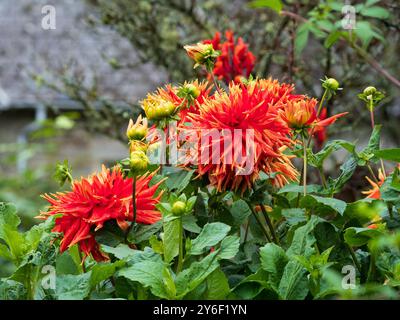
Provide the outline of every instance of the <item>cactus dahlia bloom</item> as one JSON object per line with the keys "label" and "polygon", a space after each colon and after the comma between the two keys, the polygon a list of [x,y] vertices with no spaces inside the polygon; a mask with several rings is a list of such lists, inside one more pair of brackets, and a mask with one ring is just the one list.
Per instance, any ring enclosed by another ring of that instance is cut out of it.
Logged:
{"label": "cactus dahlia bloom", "polygon": [[233,31],[229,30],[225,32],[226,41],[221,43],[221,33],[216,31],[214,39],[202,41],[207,44],[212,44],[213,48],[221,52],[220,56],[215,61],[213,72],[219,79],[224,80],[227,84],[231,81],[239,82],[240,77],[249,77],[254,67],[256,58],[250,50],[249,52],[248,46],[240,36],[235,42]]}
{"label": "cactus dahlia bloom", "polygon": [[[198,154],[197,169],[198,176],[207,176],[211,184],[221,191],[229,189],[243,192],[252,187],[253,183],[262,171],[268,174],[276,174],[272,182],[277,186],[281,186],[290,180],[297,180],[297,173],[288,156],[283,153],[284,149],[290,146],[292,142],[288,137],[290,130],[286,123],[280,119],[279,111],[282,107],[282,102],[288,97],[277,96],[278,83],[274,82],[270,87],[260,85],[259,81],[253,81],[246,85],[237,85],[231,84],[229,93],[216,93],[213,99],[208,99],[200,106],[199,113],[189,113],[187,118],[191,125],[179,127],[186,136],[191,137],[195,136],[198,142],[196,150]],[[249,162],[253,164],[252,170],[246,174],[240,173]],[[209,132],[218,132],[219,137],[210,139],[203,136]],[[215,155],[219,152],[220,158],[215,161]],[[234,140],[239,130],[239,138]],[[250,141],[253,135],[254,144]],[[285,90],[285,95],[290,93]]]}
{"label": "cactus dahlia bloom", "polygon": [[[72,183],[72,190],[64,193],[48,194],[42,195],[50,204],[49,210],[40,214],[38,218],[44,220],[53,215],[62,215],[55,219],[55,228],[51,231],[63,233],[59,251],[63,252],[77,243],[84,254],[84,258],[91,254],[94,259],[98,261],[106,260],[107,256],[101,252],[99,246],[94,237],[96,231],[102,227],[106,221],[115,220],[123,231],[129,227],[128,221],[133,221],[132,184],[132,178],[124,179],[121,169],[115,166],[112,170],[103,167],[100,173],[91,176]],[[151,224],[161,219],[161,214],[154,208],[162,195],[154,196],[159,183],[150,187],[149,183],[154,174],[145,174],[136,180],[136,191],[137,223]]]}
{"label": "cactus dahlia bloom", "polygon": [[295,130],[312,129],[314,134],[315,133],[334,123],[337,119],[347,114],[348,112],[341,113],[328,118],[322,119],[318,117],[316,108],[318,101],[313,98],[302,97],[298,99],[293,99],[288,102],[280,113],[283,120],[287,123],[289,127]]}

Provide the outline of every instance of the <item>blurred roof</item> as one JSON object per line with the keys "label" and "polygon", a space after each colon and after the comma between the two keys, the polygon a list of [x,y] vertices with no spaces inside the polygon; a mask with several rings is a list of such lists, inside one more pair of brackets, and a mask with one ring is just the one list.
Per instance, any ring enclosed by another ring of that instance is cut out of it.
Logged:
{"label": "blurred roof", "polygon": [[106,60],[114,57],[123,64],[131,65],[137,63],[137,57],[130,43],[111,30],[103,27],[92,27],[88,22],[87,17],[91,12],[83,0],[68,0],[58,1],[54,4],[56,11],[56,30],[43,30],[42,25],[42,6],[49,4],[47,0],[0,0],[0,108],[19,107],[33,107],[42,101],[53,103],[63,103],[68,105],[68,101],[56,93],[43,89],[38,90],[32,78],[32,74],[51,75],[56,70],[75,60],[73,67],[76,71],[83,72],[89,83],[94,77],[98,77],[98,84],[101,94],[113,100],[136,101],[145,95],[147,91],[152,90],[158,85],[163,76],[161,72],[151,65],[141,65],[133,70],[129,69],[115,71]]}

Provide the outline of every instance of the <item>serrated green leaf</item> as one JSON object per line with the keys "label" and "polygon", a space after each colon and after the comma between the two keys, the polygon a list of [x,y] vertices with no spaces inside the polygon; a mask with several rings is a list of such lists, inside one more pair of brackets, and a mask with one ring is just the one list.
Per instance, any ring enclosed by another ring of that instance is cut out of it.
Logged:
{"label": "serrated green leaf", "polygon": [[374,156],[378,158],[390,161],[392,161],[400,163],[400,148],[394,148],[390,149],[386,149],[376,150],[374,152]]}
{"label": "serrated green leaf", "polygon": [[192,246],[190,252],[191,255],[198,255],[202,254],[207,247],[213,246],[219,243],[227,235],[231,228],[227,225],[219,222],[209,223],[205,225],[199,236],[192,241]]}
{"label": "serrated green leaf", "polygon": [[57,276],[56,281],[56,293],[57,299],[62,300],[83,300],[89,295],[91,286],[90,285],[91,271],[86,273],[78,275],[61,275]]}
{"label": "serrated green leaf", "polygon": [[164,232],[163,241],[164,254],[164,258],[167,263],[171,262],[179,253],[179,243],[180,223],[181,218],[170,221],[164,221],[164,225],[163,228]]}
{"label": "serrated green leaf", "polygon": [[239,250],[240,240],[238,236],[228,236],[222,240],[220,249],[220,253],[218,254],[218,258],[221,259],[231,259],[235,257]]}
{"label": "serrated green leaf", "polygon": [[221,300],[225,298],[230,293],[230,289],[229,285],[228,280],[223,271],[219,268],[218,268],[210,274],[206,279],[206,283],[207,289],[203,297],[202,298],[206,300]]}
{"label": "serrated green leaf", "polygon": [[267,243],[264,247],[260,248],[260,255],[261,265],[262,269],[268,272],[268,284],[278,292],[279,290],[279,284],[283,274],[285,266],[288,262],[288,258],[284,250],[280,247],[272,243]]}
{"label": "serrated green leaf", "polygon": [[132,266],[119,270],[116,275],[120,277],[124,277],[132,281],[140,282],[144,287],[149,287],[152,293],[157,297],[167,299],[172,298],[166,289],[164,281],[164,270],[165,266],[162,261],[157,262],[151,261],[144,261],[133,264]]}

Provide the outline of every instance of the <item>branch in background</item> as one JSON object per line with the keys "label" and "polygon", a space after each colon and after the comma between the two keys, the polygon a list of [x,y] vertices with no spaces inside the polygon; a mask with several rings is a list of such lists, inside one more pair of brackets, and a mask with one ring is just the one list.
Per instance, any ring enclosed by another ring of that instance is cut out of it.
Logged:
{"label": "branch in background", "polygon": [[[348,39],[341,38],[343,40],[350,44],[350,45],[357,53],[360,57],[361,57],[377,71],[387,79],[399,88],[400,88],[400,80],[399,80],[389,73],[385,68],[380,65],[378,61],[377,61],[363,49],[355,44],[350,42]],[[304,22],[302,23],[310,22],[309,20],[295,13],[287,11],[281,11],[281,15],[289,17],[297,21]],[[326,31],[328,30],[324,30],[322,31]]]}

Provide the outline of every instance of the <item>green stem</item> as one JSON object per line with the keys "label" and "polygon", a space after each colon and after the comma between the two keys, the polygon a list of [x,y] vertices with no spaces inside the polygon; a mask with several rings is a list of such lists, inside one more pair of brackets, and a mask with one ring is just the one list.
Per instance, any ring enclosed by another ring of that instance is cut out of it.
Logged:
{"label": "green stem", "polygon": [[347,245],[348,248],[351,255],[352,259],[358,270],[361,276],[362,272],[361,265],[359,263],[356,257],[355,253],[353,249],[350,245]]}
{"label": "green stem", "polygon": [[305,137],[303,137],[303,191],[305,197],[307,193],[307,147]]}
{"label": "green stem", "polygon": [[218,93],[221,93],[221,91],[214,74],[212,68],[206,68],[207,71],[211,77],[211,78],[216,89]]}
{"label": "green stem", "polygon": [[78,250],[79,258],[81,262],[82,273],[86,273],[86,270],[85,263],[86,262],[82,261],[82,253],[80,248],[79,247],[79,243],[78,245]]}
{"label": "green stem", "polygon": [[379,181],[373,171],[370,165],[371,164],[367,164],[367,167],[372,177],[375,181],[376,182],[378,183]]}
{"label": "green stem", "polygon": [[268,241],[268,242],[272,242],[271,238],[266,227],[260,218],[254,210],[253,206],[249,203],[248,204],[250,208],[252,213],[256,219],[262,230]]}
{"label": "green stem", "polygon": [[373,281],[373,279],[375,271],[375,258],[373,253],[371,253],[370,259],[370,263],[367,278],[367,282],[369,282]]}
{"label": "green stem", "polygon": [[178,273],[182,270],[183,262],[183,226],[182,217],[180,217],[179,220],[179,252],[177,269],[177,273]]}
{"label": "green stem", "polygon": [[268,213],[265,208],[261,203],[260,206],[266,220],[268,226],[272,235],[272,237],[275,243],[279,245],[279,239],[276,233],[273,225],[269,217]]}
{"label": "green stem", "polygon": [[325,176],[322,168],[318,168],[318,169],[321,179],[322,184],[325,189],[327,186],[326,178]]}
{"label": "green stem", "polygon": [[328,89],[325,89],[324,93],[321,99],[317,112],[317,118],[320,115],[324,101],[326,98],[328,91]]}

